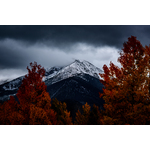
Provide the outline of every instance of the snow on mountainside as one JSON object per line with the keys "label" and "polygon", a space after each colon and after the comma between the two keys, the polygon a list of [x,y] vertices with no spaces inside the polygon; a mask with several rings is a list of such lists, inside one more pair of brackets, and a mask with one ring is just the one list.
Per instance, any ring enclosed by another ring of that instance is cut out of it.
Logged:
{"label": "snow on mountainside", "polygon": [[[84,60],[84,61],[75,60],[74,62],[67,66],[63,67],[53,67],[46,69],[45,77],[43,79],[44,82],[47,83],[51,80],[52,82],[50,84],[56,83],[57,82],[68,78],[71,77],[75,76],[79,74],[87,74],[94,77],[98,79],[100,79],[99,73],[102,73],[102,70],[96,67],[92,64],[87,61]],[[23,76],[22,76],[18,78],[6,83],[2,84],[4,90],[17,90],[19,85],[20,85],[22,80],[25,77]]]}
{"label": "snow on mountainside", "polygon": [[54,67],[46,70],[49,72],[49,71],[53,72],[51,73],[45,77],[44,81],[46,81],[51,78],[54,78],[55,80],[55,82],[57,82],[64,79],[74,76],[78,74],[87,74],[99,79],[100,79],[99,73],[102,73],[102,70],[96,67],[92,64],[87,61],[80,62],[79,60],[75,60],[74,62],[69,65],[65,67],[56,67],[56,68]]}
{"label": "snow on mountainside", "polygon": [[24,77],[25,76],[22,76],[18,78],[11,81],[8,81],[3,84],[4,85],[3,88],[5,90],[14,90],[18,89],[18,87],[21,83]]}
{"label": "snow on mountainside", "polygon": [[9,79],[5,79],[7,80],[0,80],[0,85],[8,82],[12,80]]}

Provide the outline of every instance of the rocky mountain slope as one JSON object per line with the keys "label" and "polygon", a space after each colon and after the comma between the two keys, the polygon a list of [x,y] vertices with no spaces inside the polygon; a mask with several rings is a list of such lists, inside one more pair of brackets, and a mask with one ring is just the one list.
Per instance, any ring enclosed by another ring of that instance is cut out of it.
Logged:
{"label": "rocky mountain slope", "polygon": [[[67,103],[68,105],[68,109],[73,109],[74,105],[78,108],[80,107],[87,102],[91,105],[95,104],[102,108],[102,106],[104,102],[103,100],[99,98],[99,92],[102,92],[103,85],[101,84],[99,80],[100,78],[99,74],[103,71],[87,61],[83,61],[75,60],[74,62],[64,67],[53,67],[46,69],[45,78],[44,76],[43,80],[47,86],[47,90],[49,93],[51,97],[51,99],[57,98],[59,101],[63,101]],[[10,95],[14,95],[17,93],[18,89],[21,84],[24,77],[25,76],[22,76],[18,78],[0,85],[0,101],[4,101],[8,99]]]}

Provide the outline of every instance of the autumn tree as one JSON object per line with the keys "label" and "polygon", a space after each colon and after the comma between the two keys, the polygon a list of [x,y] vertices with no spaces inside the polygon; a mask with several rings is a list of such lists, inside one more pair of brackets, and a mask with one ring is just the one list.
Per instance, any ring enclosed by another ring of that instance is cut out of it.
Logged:
{"label": "autumn tree", "polygon": [[52,107],[51,107],[56,113],[57,120],[57,124],[62,125],[72,125],[73,124],[72,121],[72,116],[71,118],[70,113],[67,109],[67,106],[65,102],[63,102],[63,103],[59,101],[55,98],[55,99],[52,100]]}
{"label": "autumn tree", "polygon": [[82,114],[79,110],[76,112],[75,123],[75,124],[80,125],[87,125],[88,123],[89,116],[90,114],[90,110],[91,106],[86,102],[86,103],[87,104],[83,105],[82,106],[83,113]]}
{"label": "autumn tree", "polygon": [[6,101],[2,104],[0,106],[0,124],[3,125],[13,125],[22,124],[24,121],[24,116],[21,115],[20,112],[21,109],[18,103],[13,96],[10,96],[10,99]]}
{"label": "autumn tree", "polygon": [[102,124],[103,114],[103,110],[101,110],[98,106],[97,107],[94,103],[92,109],[90,112],[90,114],[88,118],[88,124],[91,125],[101,125]]}
{"label": "autumn tree", "polygon": [[34,63],[30,63],[30,67],[31,68],[27,67],[28,73],[24,78],[20,87],[18,91],[17,96],[19,100],[22,110],[21,114],[24,116],[25,120],[24,124],[56,124],[57,122],[56,118],[56,114],[51,108],[51,99],[48,92],[46,90],[46,86],[42,79],[44,77],[45,73],[45,69],[43,68],[35,62]]}
{"label": "autumn tree", "polygon": [[103,124],[149,124],[150,122],[149,114],[150,110],[149,89],[150,88],[148,72],[150,69],[149,61],[150,57],[149,58],[150,48],[148,47],[143,47],[141,43],[133,36],[132,36],[128,38],[128,41],[123,44],[123,48],[120,53],[120,58],[119,56],[118,61],[121,65],[121,68],[115,65],[111,62],[110,63],[110,68],[105,65],[103,67],[104,73],[100,74],[102,80],[100,80],[103,84],[105,88],[103,90],[103,94],[100,94],[100,98],[102,95],[105,102],[104,106],[105,110],[105,113],[103,121]]}
{"label": "autumn tree", "polygon": [[86,104],[82,105],[82,112],[79,111],[79,109],[76,113],[75,122],[74,124],[79,125],[98,125],[102,124],[101,121],[102,117],[102,113],[100,112],[102,112],[99,108],[99,107],[94,104],[93,105],[92,109],[91,107],[86,101]]}

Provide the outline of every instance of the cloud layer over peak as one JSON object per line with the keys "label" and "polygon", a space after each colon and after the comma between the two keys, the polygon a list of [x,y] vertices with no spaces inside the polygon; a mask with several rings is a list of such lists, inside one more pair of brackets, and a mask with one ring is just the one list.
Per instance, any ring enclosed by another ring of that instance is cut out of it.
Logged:
{"label": "cloud layer over peak", "polygon": [[[27,72],[26,68],[30,63],[35,61],[40,64],[45,68],[55,66],[64,66],[72,62],[76,59],[82,60],[86,60],[92,63],[96,66],[102,69],[103,65],[105,64],[109,65],[110,61],[111,61],[118,65],[117,60],[119,56],[118,51],[123,48],[123,43],[128,40],[131,35],[136,36],[139,41],[144,45],[142,46],[149,45],[150,37],[150,26],[110,26],[112,25],[104,26],[105,25],[88,26],[84,25],[78,26],[70,25],[72,26],[60,26],[62,25],[54,26],[50,25],[42,26],[36,26],[0,26],[0,80],[7,77],[13,78],[16,74],[20,75]],[[6,73],[8,69],[12,73]]]}

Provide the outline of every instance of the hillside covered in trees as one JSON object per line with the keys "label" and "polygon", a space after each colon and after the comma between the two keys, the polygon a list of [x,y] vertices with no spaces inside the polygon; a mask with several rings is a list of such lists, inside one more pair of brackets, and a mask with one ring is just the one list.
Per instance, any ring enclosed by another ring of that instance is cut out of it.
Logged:
{"label": "hillside covered in trees", "polygon": [[104,65],[103,67],[104,73],[100,73],[101,78],[100,82],[104,85],[103,92],[99,93],[99,97],[103,98],[105,102],[102,109],[94,104],[92,107],[87,103],[81,107],[83,108],[77,111],[75,118],[73,120],[67,108],[67,104],[56,99],[52,99],[47,91],[47,86],[42,80],[45,74],[45,69],[43,68],[35,62],[34,63],[30,63],[30,67],[27,67],[28,73],[24,78],[20,87],[16,95],[19,101],[16,101],[14,97],[10,95],[10,99],[0,104],[0,124],[5,125],[13,125],[17,124],[24,125],[86,125],[123,125],[128,124],[132,125],[139,124],[150,124],[150,116],[149,118],[150,110],[150,46],[143,47],[139,41],[134,36],[128,37],[128,41],[123,44],[123,48],[120,52],[120,56],[117,61],[121,64],[121,69],[117,66],[110,62],[110,67]]}

